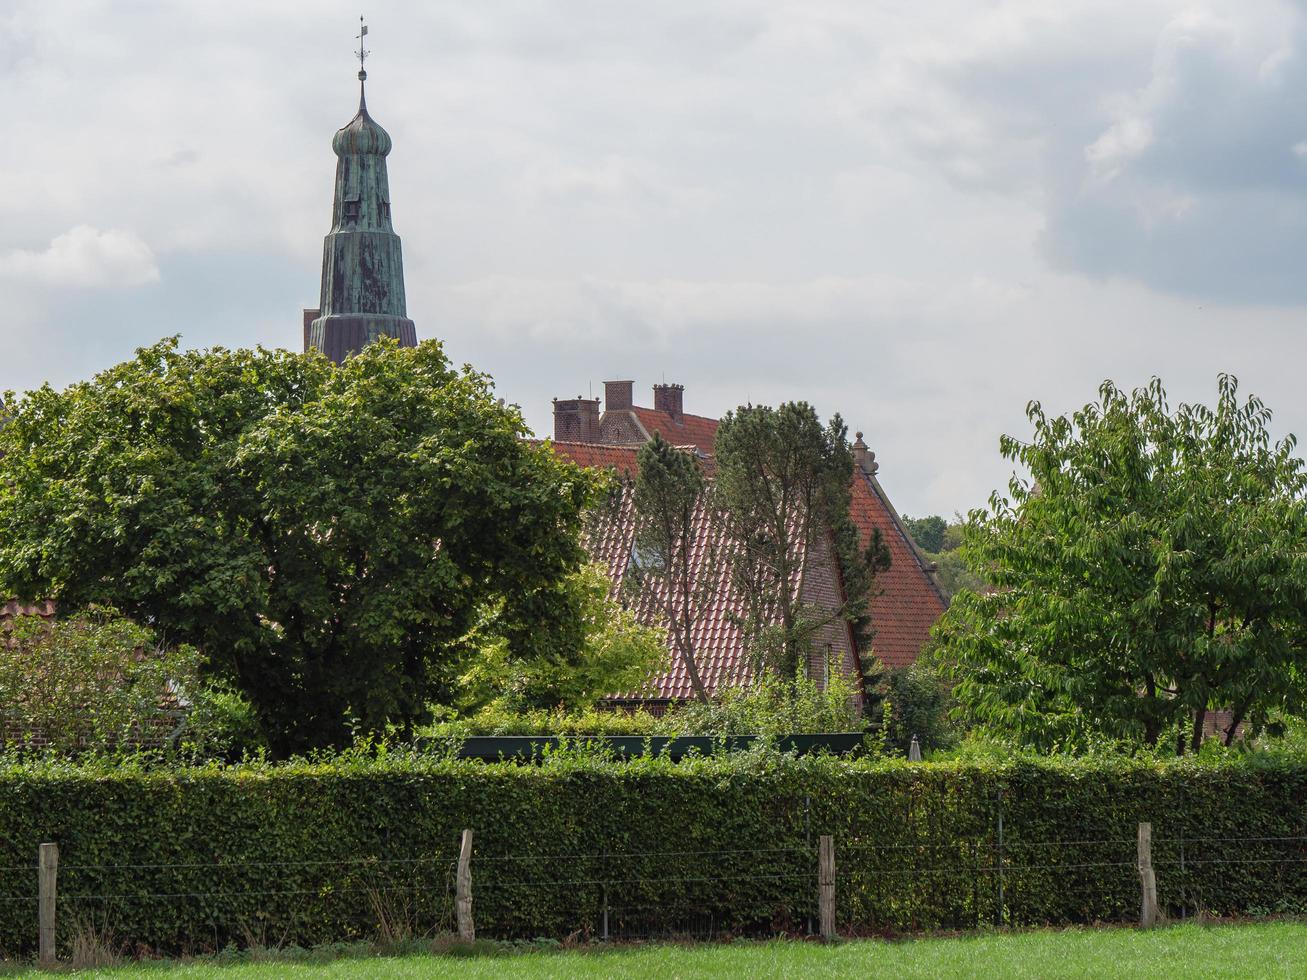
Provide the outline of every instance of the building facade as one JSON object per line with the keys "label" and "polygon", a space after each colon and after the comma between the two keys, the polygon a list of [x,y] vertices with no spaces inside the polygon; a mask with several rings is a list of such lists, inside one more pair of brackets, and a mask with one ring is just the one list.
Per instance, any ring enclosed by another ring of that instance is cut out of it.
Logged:
{"label": "building facade", "polygon": [[[846,625],[830,623],[813,644],[808,673],[820,686],[831,663],[859,682],[872,656],[889,668],[913,664],[927,643],[931,627],[947,606],[947,595],[934,577],[933,567],[910,538],[879,481],[876,458],[857,433],[850,514],[865,547],[878,532],[890,553],[891,567],[877,577],[870,611],[874,635],[869,650],[856,649]],[[685,413],[683,385],[655,384],[652,408],[635,405],[633,381],[606,382],[603,400],[582,397],[554,400],[554,450],[585,467],[611,469],[628,478],[635,475],[638,448],[656,433],[669,443],[697,455],[710,470],[718,419]],[[718,597],[696,625],[695,647],[704,684],[710,693],[750,680],[750,668],[738,619],[743,610],[726,587],[711,590]],[[634,553],[635,516],[627,489],[618,508],[592,531],[586,546],[618,586],[630,571]],[[830,539],[824,536],[805,554],[797,586],[808,604],[836,610],[844,601],[841,575]],[[688,672],[673,654],[670,669],[643,694],[618,701],[655,708],[692,696]],[[718,550],[707,537],[718,532],[702,514],[696,524],[696,575],[722,575],[722,569],[705,565],[701,558]],[[659,611],[647,601],[635,611],[648,622],[657,621]]]}

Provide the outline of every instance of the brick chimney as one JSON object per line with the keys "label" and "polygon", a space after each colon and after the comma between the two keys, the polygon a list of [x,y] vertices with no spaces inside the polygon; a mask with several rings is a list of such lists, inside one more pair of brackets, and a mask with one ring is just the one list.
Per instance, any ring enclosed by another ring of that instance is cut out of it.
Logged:
{"label": "brick chimney", "polygon": [[654,402],[654,409],[664,412],[678,419],[683,413],[683,398],[684,386],[679,384],[658,384],[653,386]]}
{"label": "brick chimney", "polygon": [[863,433],[860,431],[855,434],[856,438],[852,447],[855,466],[869,476],[873,476],[877,473],[879,466],[875,458],[875,453],[870,450],[863,438]]}
{"label": "brick chimney", "polygon": [[574,399],[553,399],[554,423],[554,441],[565,442],[595,443],[599,441],[599,398],[589,399],[578,396]]}
{"label": "brick chimney", "polygon": [[633,404],[633,382],[628,380],[604,382],[604,410],[629,410]]}

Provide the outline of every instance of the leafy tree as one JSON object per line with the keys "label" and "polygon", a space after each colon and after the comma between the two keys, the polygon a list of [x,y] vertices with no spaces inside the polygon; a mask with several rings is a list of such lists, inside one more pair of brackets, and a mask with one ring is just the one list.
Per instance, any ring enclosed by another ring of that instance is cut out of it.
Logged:
{"label": "leafy tree", "polygon": [[984,579],[969,567],[959,550],[962,540],[963,519],[955,513],[955,520],[949,521],[937,515],[921,518],[904,517],[904,524],[912,538],[927,559],[935,565],[935,574],[939,583],[950,596],[964,589],[979,591],[987,587]]}
{"label": "leafy tree", "polygon": [[915,735],[923,750],[949,748],[956,742],[956,733],[947,716],[951,702],[948,686],[941,678],[936,667],[929,662],[919,661],[913,664],[887,671],[881,687],[883,733],[886,746],[905,756]]}
{"label": "leafy tree", "polygon": [[628,577],[630,588],[649,597],[659,610],[666,625],[674,653],[685,666],[697,699],[705,702],[709,699],[699,669],[695,646],[695,627],[713,599],[712,584],[695,563],[695,546],[705,522],[705,478],[696,457],[673,447],[656,434],[637,453],[638,472],[632,490],[636,529],[634,545],[636,560]]}
{"label": "leafy tree", "polygon": [[201,648],[209,672],[229,679],[252,702],[276,754],[346,743],[354,730],[406,729],[425,718],[431,700],[448,700],[470,629],[490,606],[514,658],[567,662],[585,633],[571,593],[562,585],[585,559],[578,538],[581,513],[594,483],[583,471],[521,438],[528,432],[517,410],[498,404],[486,375],[452,369],[437,342],[405,350],[382,341],[337,368],[320,355],[261,350],[179,351],[175,339],[138,351],[135,358],[59,392],[47,386],[10,402],[8,420],[0,429],[0,592],[57,598],[69,610],[90,603],[109,603],[173,640]]}
{"label": "leafy tree", "polygon": [[634,613],[621,605],[602,566],[589,563],[567,578],[564,587],[580,613],[583,633],[580,651],[565,660],[535,658],[528,660],[514,658],[505,637],[495,635],[493,616],[480,633],[485,639],[461,682],[460,708],[473,711],[492,704],[521,711],[561,708],[566,711],[585,710],[605,696],[638,692],[666,667],[667,649],[662,631],[639,623]]}
{"label": "leafy tree", "polygon": [[933,554],[940,552],[943,548],[945,535],[948,525],[944,518],[938,515],[932,515],[921,518],[914,518],[904,515],[903,522],[905,527],[918,547],[924,551]]}
{"label": "leafy tree", "polygon": [[937,554],[927,554],[927,558],[936,565],[936,578],[950,597],[963,590],[984,591],[988,586],[983,577],[975,572],[969,565],[958,548],[944,550]]}
{"label": "leafy tree", "polygon": [[[734,586],[747,604],[749,634],[756,658],[783,678],[793,678],[805,662],[816,631],[841,618],[853,624],[860,643],[866,645],[869,600],[876,573],[888,566],[888,551],[878,535],[863,549],[849,514],[853,460],[844,423],[837,414],[823,425],[810,405],[799,401],[779,406],[744,406],[724,416],[715,438],[715,511],[725,520],[731,545],[723,559],[731,569]],[[805,601],[799,587],[804,563],[821,545],[826,534],[843,573],[845,600],[837,610],[818,609]]]}
{"label": "leafy tree", "polygon": [[159,644],[153,632],[107,609],[90,609],[83,615],[50,622],[38,616],[19,616],[6,623],[0,645],[0,740],[25,747],[45,747],[60,753],[162,745],[181,729],[187,696],[197,690],[199,655],[192,646],[168,647]]}
{"label": "leafy tree", "polygon": [[963,553],[996,587],[990,594],[960,593],[936,630],[962,705],[973,717],[1041,747],[1093,736],[1138,739],[1153,746],[1177,731],[1177,752],[1198,748],[1209,710],[1232,712],[1223,734],[1227,745],[1242,722],[1256,727],[1275,710],[1298,711],[1303,704],[1307,631],[1307,479],[1292,436],[1274,443],[1269,434],[1270,412],[1256,397],[1240,402],[1234,377],[1221,375],[1216,408],[1181,403],[1173,412],[1158,379],[1129,394],[1105,382],[1098,401],[1067,417],[1049,418],[1037,402],[1027,408],[1035,432],[1029,442],[1003,437],[1002,454],[1028,471],[1029,479],[1012,478],[1007,498],[995,492],[987,510],[972,511],[964,535]]}

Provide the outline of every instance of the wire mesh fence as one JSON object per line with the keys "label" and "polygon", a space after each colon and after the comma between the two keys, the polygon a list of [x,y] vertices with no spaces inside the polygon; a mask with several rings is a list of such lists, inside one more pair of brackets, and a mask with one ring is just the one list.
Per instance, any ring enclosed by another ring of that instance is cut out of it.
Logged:
{"label": "wire mesh fence", "polygon": [[[456,855],[451,848],[425,856],[366,855],[348,859],[122,863],[79,863],[72,852],[58,868],[59,944],[90,924],[129,948],[159,943],[159,933],[135,934],[155,922],[176,923],[178,947],[196,949],[393,937],[433,936],[455,930]],[[677,937],[711,939],[742,935],[811,934],[817,931],[819,868],[815,841],[811,846],[472,854],[472,895],[479,936],[528,936],[543,922],[554,939],[623,940]],[[1138,915],[1140,896],[1138,841],[1133,836],[1042,840],[993,835],[952,840],[884,841],[856,835],[835,840],[836,923],[841,933],[862,934],[945,928],[1130,920]],[[1151,846],[1161,910],[1168,917],[1307,912],[1307,834],[1153,838]],[[0,902],[26,918],[36,935],[40,872],[36,863],[0,866]]]}

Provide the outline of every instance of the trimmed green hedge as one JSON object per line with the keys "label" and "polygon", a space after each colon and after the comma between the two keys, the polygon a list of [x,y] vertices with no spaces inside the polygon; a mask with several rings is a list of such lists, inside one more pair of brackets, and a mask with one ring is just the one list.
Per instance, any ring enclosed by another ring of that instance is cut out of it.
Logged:
{"label": "trimmed green hedge", "polygon": [[785,757],[756,751],[674,764],[653,758],[617,763],[586,756],[556,756],[539,765],[488,764],[393,754],[316,763],[154,771],[53,763],[0,763],[0,952],[30,953],[36,937],[36,855],[42,840],[60,844],[60,941],[67,946],[78,923],[111,933],[119,943],[168,951],[208,949],[254,941],[311,944],[374,934],[379,911],[424,931],[452,928],[453,869],[461,828],[474,827],[474,900],[478,934],[488,937],[598,935],[606,903],[613,934],[803,931],[816,911],[816,837],[835,835],[840,926],[854,932],[1130,919],[1137,913],[1136,824],[1152,821],[1160,902],[1172,914],[1301,911],[1307,906],[1307,840],[1307,809],[1307,758],[1270,755],[1223,761],[1024,760],[1000,765],[981,762],[930,763]]}

